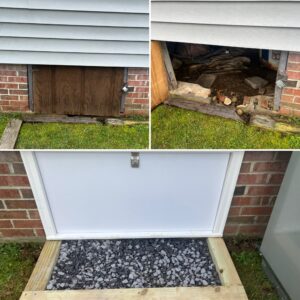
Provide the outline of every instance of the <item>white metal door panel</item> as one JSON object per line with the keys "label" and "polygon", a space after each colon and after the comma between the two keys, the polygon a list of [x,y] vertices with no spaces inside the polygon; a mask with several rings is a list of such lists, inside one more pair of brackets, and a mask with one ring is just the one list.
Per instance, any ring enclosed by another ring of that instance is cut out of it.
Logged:
{"label": "white metal door panel", "polygon": [[130,164],[131,153],[125,152],[114,153],[108,152],[101,153],[87,152],[36,152],[36,159],[57,234],[66,238],[79,237],[88,237],[97,234],[108,237],[145,236],[179,236],[208,234],[213,232],[225,177],[230,156],[230,153],[170,153],[140,152],[140,168],[132,168]]}

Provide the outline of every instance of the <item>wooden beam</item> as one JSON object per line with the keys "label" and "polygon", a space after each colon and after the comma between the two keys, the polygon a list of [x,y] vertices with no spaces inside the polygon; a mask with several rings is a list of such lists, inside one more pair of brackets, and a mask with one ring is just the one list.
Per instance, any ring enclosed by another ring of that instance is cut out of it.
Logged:
{"label": "wooden beam", "polygon": [[209,249],[214,263],[218,272],[222,285],[226,286],[230,286],[235,285],[242,286],[240,279],[227,248],[223,239],[221,238],[208,238],[207,240]]}
{"label": "wooden beam", "polygon": [[242,118],[238,115],[233,107],[226,107],[222,105],[208,104],[202,103],[200,102],[204,100],[200,98],[198,102],[196,99],[191,100],[182,98],[170,98],[164,102],[165,104],[189,110],[196,111],[206,114],[214,116],[217,116],[238,121],[244,122]]}
{"label": "wooden beam", "polygon": [[170,86],[172,90],[177,88],[177,82],[176,78],[172,64],[166,42],[161,42],[162,51],[165,67],[168,74]]}
{"label": "wooden beam", "polygon": [[[286,51],[282,51],[280,57],[277,74],[276,82],[279,80],[286,81],[287,77],[286,73],[286,69],[288,58],[288,54],[290,54]],[[282,88],[280,87],[276,84],[275,86],[274,103],[274,110],[278,111],[280,107],[280,104],[282,92]]]}
{"label": "wooden beam", "polygon": [[[46,241],[35,267],[27,284],[24,291],[41,291],[45,290],[48,282],[50,278],[54,267],[57,261],[59,253],[61,242],[59,241]],[[39,298],[34,298],[37,299]]]}
{"label": "wooden beam", "polygon": [[2,135],[0,142],[0,149],[14,149],[15,144],[17,140],[22,123],[22,121],[18,119],[14,119],[10,121],[9,121]]}
{"label": "wooden beam", "polygon": [[159,41],[152,41],[151,44],[151,108],[154,108],[166,100],[169,94],[168,74],[165,67],[161,44]]}
{"label": "wooden beam", "polygon": [[31,292],[24,292],[19,300],[99,300],[173,300],[239,300],[245,300],[245,294],[242,286],[233,286],[227,287],[223,286],[221,287],[191,287],[169,288],[159,288],[137,289],[134,288],[122,289],[92,290],[77,290],[53,291]]}

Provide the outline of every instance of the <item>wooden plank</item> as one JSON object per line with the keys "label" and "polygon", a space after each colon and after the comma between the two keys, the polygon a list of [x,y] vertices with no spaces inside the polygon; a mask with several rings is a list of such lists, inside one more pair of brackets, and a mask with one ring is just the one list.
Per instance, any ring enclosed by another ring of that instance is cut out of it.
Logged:
{"label": "wooden plank", "polygon": [[[51,276],[52,271],[56,263],[59,253],[61,242],[59,241],[46,241],[35,267],[27,284],[24,291],[43,291],[46,287],[49,280]],[[39,298],[34,298],[37,299]]]}
{"label": "wooden plank", "polygon": [[42,114],[81,115],[111,117],[112,116],[116,117],[120,115],[120,109],[122,94],[122,89],[124,77],[124,68],[109,68],[50,66],[36,66],[33,72],[33,91],[35,112]]}
{"label": "wooden plank", "polygon": [[210,115],[215,116],[223,117],[225,118],[243,122],[243,120],[236,113],[234,108],[224,107],[226,106],[220,105],[206,104],[198,101],[185,99],[177,98],[171,98],[167,100],[164,103],[168,105],[199,112]]}
{"label": "wooden plank", "polygon": [[166,42],[161,42],[162,51],[165,67],[167,71],[167,73],[169,77],[169,82],[172,89],[176,89],[177,87],[177,82],[176,78],[172,64]]}
{"label": "wooden plank", "polygon": [[159,288],[137,289],[132,288],[124,289],[91,290],[81,290],[73,291],[71,290],[59,291],[23,292],[20,300],[81,300],[128,300],[126,299],[135,300],[201,300],[242,300],[247,299],[242,286],[220,286],[218,287],[191,287],[169,288]]}
{"label": "wooden plank", "polygon": [[0,142],[0,149],[14,149],[15,144],[17,140],[18,136],[22,123],[22,121],[18,119],[14,119],[10,121],[9,121],[2,135]]}
{"label": "wooden plank", "polygon": [[[208,238],[207,240],[209,249],[214,263],[218,272],[222,285],[226,286],[230,286],[235,285],[242,286],[242,284],[238,274],[234,265],[231,258],[224,241],[223,238]],[[243,299],[245,298],[240,298]]]}
{"label": "wooden plank", "polygon": [[[287,63],[288,59],[288,52],[286,51],[282,51],[280,57],[277,74],[276,81],[281,80],[285,81],[287,79],[286,70]],[[282,92],[282,88],[280,88],[276,83],[275,87],[274,100],[274,110],[278,111],[280,107],[280,104]]]}
{"label": "wooden plank", "polygon": [[154,108],[166,100],[169,94],[168,77],[167,71],[166,71],[164,63],[162,51],[161,47],[161,43],[157,41],[152,41],[151,44],[151,108]]}

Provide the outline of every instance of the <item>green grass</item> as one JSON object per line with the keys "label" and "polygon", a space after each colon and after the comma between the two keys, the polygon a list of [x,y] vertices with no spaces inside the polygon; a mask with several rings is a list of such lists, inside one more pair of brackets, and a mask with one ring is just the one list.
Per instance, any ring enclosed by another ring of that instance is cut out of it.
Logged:
{"label": "green grass", "polygon": [[37,243],[26,243],[22,244],[14,243],[9,243],[5,244],[0,244],[0,300],[18,300],[27,282],[35,264],[41,250],[43,244]]}
{"label": "green grass", "polygon": [[16,148],[21,149],[104,149],[141,149],[148,148],[148,125],[120,126],[113,126],[97,124],[64,124],[60,123],[36,124],[31,124],[27,123],[22,125],[18,139],[16,144]]}
{"label": "green grass", "polygon": [[2,136],[3,132],[7,125],[9,121],[15,118],[20,118],[21,116],[20,114],[16,113],[11,113],[7,114],[0,114],[0,137]]}
{"label": "green grass", "polygon": [[229,120],[219,117],[205,115],[201,113],[163,105],[161,105],[152,112],[152,148],[157,149],[291,149],[300,148],[300,135],[285,135],[278,132],[269,131],[253,127],[234,120]]}
{"label": "green grass", "polygon": [[245,289],[248,296],[249,300],[280,300],[275,290],[272,286],[270,282],[267,278],[262,268],[261,262],[262,260],[260,255],[255,245],[261,244],[259,240],[251,240],[243,239],[241,240],[232,238],[234,239],[226,239],[226,243],[232,258]]}

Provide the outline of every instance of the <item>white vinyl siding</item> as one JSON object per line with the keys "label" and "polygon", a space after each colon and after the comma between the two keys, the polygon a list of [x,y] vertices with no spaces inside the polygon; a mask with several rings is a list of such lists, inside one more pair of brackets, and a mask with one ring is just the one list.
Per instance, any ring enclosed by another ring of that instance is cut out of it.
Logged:
{"label": "white vinyl siding", "polygon": [[300,51],[300,21],[299,17],[300,5],[300,1],[198,1],[174,1],[152,0],[152,40],[199,43],[217,45],[284,50],[291,51]]}
{"label": "white vinyl siding", "polygon": [[89,0],[85,1],[57,0],[18,0],[6,1],[0,0],[0,63],[73,65],[120,67],[148,67],[149,43],[149,16],[148,11],[149,5],[147,0],[132,0],[128,1],[114,0]]}

